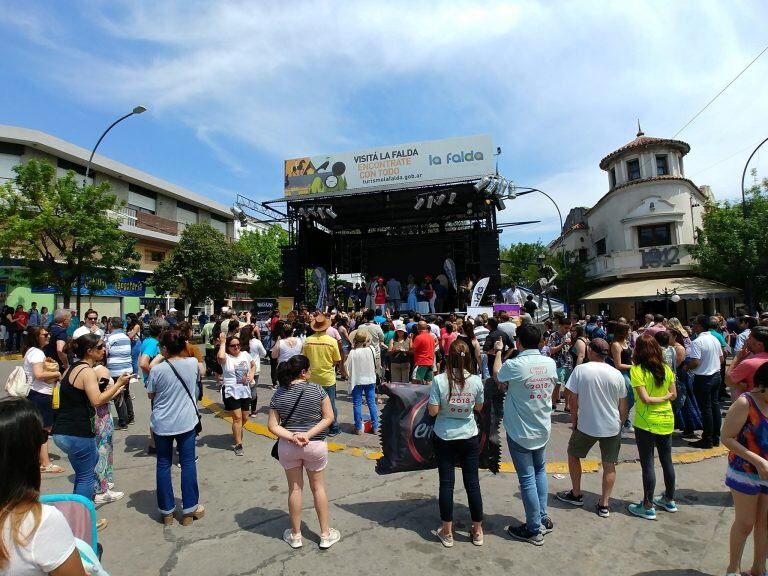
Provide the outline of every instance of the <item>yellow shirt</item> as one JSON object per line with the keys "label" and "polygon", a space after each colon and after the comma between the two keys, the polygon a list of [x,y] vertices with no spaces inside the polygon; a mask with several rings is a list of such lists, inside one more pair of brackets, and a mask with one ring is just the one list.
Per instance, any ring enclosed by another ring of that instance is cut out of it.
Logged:
{"label": "yellow shirt", "polygon": [[675,375],[670,368],[665,365],[665,379],[661,387],[657,385],[652,373],[635,364],[630,370],[630,378],[635,397],[635,413],[634,426],[657,435],[665,435],[672,434],[674,427],[674,416],[671,402],[667,401],[660,404],[644,404],[638,395],[636,388],[644,385],[649,397],[664,397],[669,391],[670,386],[674,381]]}
{"label": "yellow shirt", "polygon": [[310,365],[310,382],[326,387],[333,386],[336,382],[335,371],[335,363],[341,360],[338,344],[335,339],[323,332],[314,334],[306,338],[302,353],[309,359]]}

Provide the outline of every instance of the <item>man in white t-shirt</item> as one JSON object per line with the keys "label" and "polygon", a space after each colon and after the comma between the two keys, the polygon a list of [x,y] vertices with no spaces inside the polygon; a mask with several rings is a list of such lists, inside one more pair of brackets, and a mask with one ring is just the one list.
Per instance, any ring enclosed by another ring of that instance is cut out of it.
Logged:
{"label": "man in white t-shirt", "polygon": [[695,320],[693,329],[698,335],[693,341],[690,348],[690,359],[685,368],[694,374],[693,391],[701,413],[703,431],[701,439],[690,444],[693,447],[708,449],[720,444],[721,417],[719,395],[721,380],[720,372],[723,350],[720,343],[709,331],[711,327],[710,319],[705,315],[698,315]]}
{"label": "man in white t-shirt", "polygon": [[72,333],[72,339],[75,340],[81,336],[88,333],[94,333],[101,337],[104,337],[104,331],[98,326],[99,317],[97,311],[90,309],[85,313],[84,326],[79,327]]}
{"label": "man in white t-shirt", "polygon": [[599,443],[603,470],[602,493],[597,505],[597,514],[606,519],[609,515],[609,500],[615,481],[621,443],[621,424],[626,418],[628,410],[627,392],[621,372],[604,362],[610,353],[609,344],[602,337],[591,340],[588,349],[589,361],[574,368],[565,387],[570,392],[569,399],[573,429],[568,446],[568,464],[572,485],[572,490],[556,493],[558,499],[576,506],[582,506],[581,477],[582,471],[580,459],[585,458],[595,443]]}

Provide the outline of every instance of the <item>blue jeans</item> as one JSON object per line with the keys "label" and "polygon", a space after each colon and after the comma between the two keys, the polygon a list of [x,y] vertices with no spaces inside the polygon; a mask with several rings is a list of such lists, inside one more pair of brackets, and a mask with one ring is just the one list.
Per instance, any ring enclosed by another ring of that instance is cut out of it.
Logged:
{"label": "blue jeans", "polygon": [[333,412],[334,418],[333,422],[329,428],[329,432],[334,434],[339,432],[340,430],[337,420],[336,393],[336,384],[330,386],[323,386],[323,388],[328,395],[330,400]]}
{"label": "blue jeans", "polygon": [[363,430],[362,415],[362,399],[364,393],[370,415],[373,429],[379,429],[379,419],[378,410],[375,397],[375,384],[370,384],[366,385],[357,385],[352,390],[352,396],[354,423],[356,430]]}
{"label": "blue jeans", "polygon": [[172,456],[174,439],[176,441],[181,471],[182,510],[184,514],[196,511],[199,503],[199,490],[197,480],[195,457],[195,431],[193,429],[187,432],[173,436],[164,436],[153,433],[157,450],[156,480],[158,509],[163,514],[172,514],[176,508],[171,476]]}
{"label": "blue jeans", "polygon": [[627,390],[627,397],[628,405],[627,418],[624,424],[625,428],[631,425],[631,422],[629,416],[629,412],[634,405],[635,401],[634,396],[634,392],[629,374],[629,372],[622,372],[622,376],[624,377],[626,392]]}
{"label": "blue jeans", "polygon": [[483,353],[481,355],[481,363],[482,361],[481,372],[483,381],[487,380],[490,376],[489,367],[489,358],[487,354]]}
{"label": "blue jeans", "polygon": [[73,493],[80,495],[91,500],[94,498],[96,477],[95,470],[98,460],[97,442],[95,437],[85,437],[56,434],[52,436],[55,444],[66,454],[75,473],[75,477]]}
{"label": "blue jeans", "polygon": [[513,463],[517,473],[521,489],[521,496],[526,516],[526,529],[535,534],[540,533],[542,520],[548,516],[547,511],[548,483],[545,467],[546,461],[546,446],[533,450],[526,449],[507,436],[508,444]]}

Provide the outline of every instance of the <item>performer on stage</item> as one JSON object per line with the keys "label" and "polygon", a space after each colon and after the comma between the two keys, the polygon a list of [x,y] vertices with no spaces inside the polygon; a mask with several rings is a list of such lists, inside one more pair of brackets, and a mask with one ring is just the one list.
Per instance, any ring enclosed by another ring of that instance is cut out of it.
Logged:
{"label": "performer on stage", "polygon": [[413,276],[409,274],[408,278],[407,291],[407,307],[409,311],[418,311],[418,301],[417,297],[418,287]]}

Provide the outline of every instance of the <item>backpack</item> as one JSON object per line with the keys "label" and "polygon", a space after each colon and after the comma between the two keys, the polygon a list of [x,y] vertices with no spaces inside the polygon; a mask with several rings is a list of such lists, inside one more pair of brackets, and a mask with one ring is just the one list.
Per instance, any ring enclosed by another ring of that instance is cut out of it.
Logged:
{"label": "backpack", "polygon": [[12,370],[7,379],[5,385],[5,390],[10,396],[17,397],[22,397],[26,398],[29,394],[30,388],[27,378],[22,366],[17,366]]}

